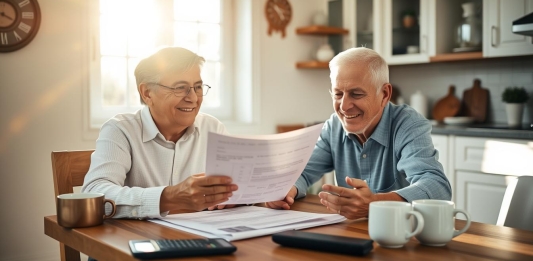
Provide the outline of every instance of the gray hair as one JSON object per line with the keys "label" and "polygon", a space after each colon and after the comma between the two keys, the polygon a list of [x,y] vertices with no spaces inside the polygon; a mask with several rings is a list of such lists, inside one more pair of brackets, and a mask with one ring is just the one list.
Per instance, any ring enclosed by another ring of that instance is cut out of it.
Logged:
{"label": "gray hair", "polygon": [[335,56],[329,63],[329,67],[331,71],[330,78],[333,77],[336,72],[338,67],[346,65],[362,63],[368,65],[369,76],[371,77],[371,81],[375,87],[378,94],[384,84],[389,82],[389,71],[388,66],[385,60],[374,50],[363,47],[359,47],[357,48],[351,48],[344,51]]}
{"label": "gray hair", "polygon": [[145,104],[140,93],[140,85],[143,83],[147,84],[156,83],[160,81],[162,74],[169,73],[179,73],[184,72],[196,65],[201,66],[205,63],[205,59],[193,52],[181,47],[167,47],[159,50],[153,54],[141,60],[137,66],[134,73],[136,80],[137,88],[141,97],[140,98],[141,104]]}

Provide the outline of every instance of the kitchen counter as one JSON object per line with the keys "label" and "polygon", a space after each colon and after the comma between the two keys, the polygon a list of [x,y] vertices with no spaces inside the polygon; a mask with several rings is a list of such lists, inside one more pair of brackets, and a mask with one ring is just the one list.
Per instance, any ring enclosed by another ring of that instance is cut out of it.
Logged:
{"label": "kitchen counter", "polygon": [[524,125],[518,128],[510,128],[504,123],[496,124],[485,124],[463,125],[453,125],[439,124],[433,125],[432,134],[451,135],[463,136],[480,137],[498,138],[507,139],[518,139],[533,140],[533,126],[528,125]]}

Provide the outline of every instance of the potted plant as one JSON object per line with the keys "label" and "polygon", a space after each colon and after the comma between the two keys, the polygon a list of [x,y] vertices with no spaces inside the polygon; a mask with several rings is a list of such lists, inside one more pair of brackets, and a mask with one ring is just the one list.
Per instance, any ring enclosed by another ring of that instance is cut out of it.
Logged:
{"label": "potted plant", "polygon": [[502,94],[502,101],[506,103],[506,109],[508,124],[513,127],[520,126],[522,122],[522,117],[524,104],[529,98],[527,91],[522,87],[507,87]]}
{"label": "potted plant", "polygon": [[410,28],[416,25],[416,15],[414,11],[412,10],[407,10],[402,13],[402,24],[404,28]]}

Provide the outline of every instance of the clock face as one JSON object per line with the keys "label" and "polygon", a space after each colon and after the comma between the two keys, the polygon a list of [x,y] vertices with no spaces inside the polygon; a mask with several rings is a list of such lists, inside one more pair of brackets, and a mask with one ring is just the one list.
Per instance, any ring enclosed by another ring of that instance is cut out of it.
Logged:
{"label": "clock face", "polygon": [[39,29],[41,17],[39,5],[36,0],[0,0],[0,52],[9,52],[17,50],[27,45],[34,37]]}
{"label": "clock face", "polygon": [[287,0],[268,0],[266,4],[265,11],[266,17],[269,24],[268,34],[271,35],[273,31],[279,31],[282,33],[282,37],[285,37],[285,29],[291,19],[292,15],[292,10],[291,6]]}

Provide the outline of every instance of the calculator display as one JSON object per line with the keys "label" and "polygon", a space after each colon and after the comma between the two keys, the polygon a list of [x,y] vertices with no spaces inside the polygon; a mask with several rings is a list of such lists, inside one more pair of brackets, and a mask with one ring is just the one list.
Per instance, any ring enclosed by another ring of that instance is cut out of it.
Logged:
{"label": "calculator display", "polygon": [[154,245],[150,242],[136,242],[134,245],[136,250],[142,252],[151,252],[155,251]]}

